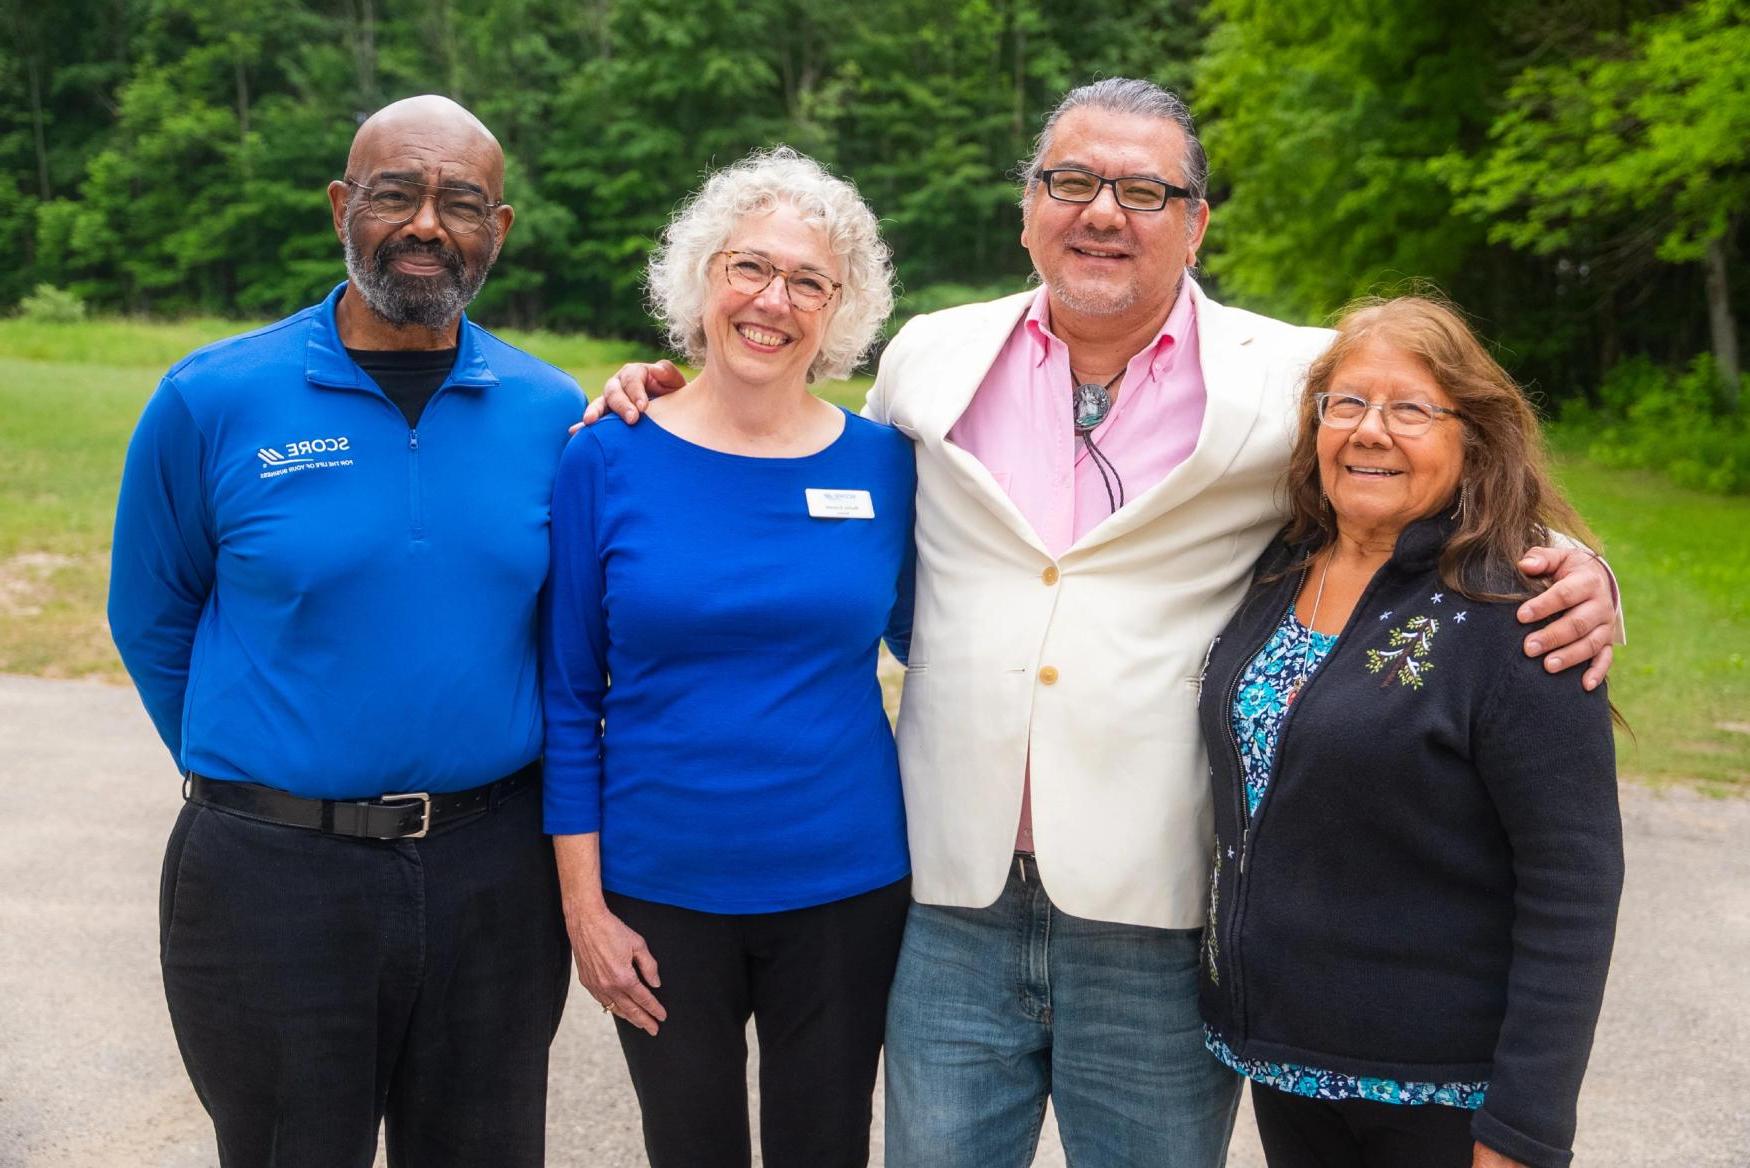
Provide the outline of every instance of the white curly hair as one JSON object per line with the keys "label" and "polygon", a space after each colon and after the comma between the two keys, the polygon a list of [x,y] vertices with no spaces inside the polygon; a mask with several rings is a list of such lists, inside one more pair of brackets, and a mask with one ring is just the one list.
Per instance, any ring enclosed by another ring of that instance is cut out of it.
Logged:
{"label": "white curly hair", "polygon": [[808,380],[846,378],[858,367],[892,309],[894,276],[890,250],[881,238],[877,220],[852,183],[832,175],[816,161],[784,145],[754,153],[711,174],[702,188],[675,211],[649,261],[646,279],[651,310],[664,325],[671,344],[696,365],[705,359],[704,307],[711,281],[724,278],[712,270],[712,258],[725,247],[737,223],[747,215],[768,213],[782,203],[796,208],[806,221],[823,229],[833,254],[843,260],[845,275],[836,306],[824,332],[821,346],[808,371]]}

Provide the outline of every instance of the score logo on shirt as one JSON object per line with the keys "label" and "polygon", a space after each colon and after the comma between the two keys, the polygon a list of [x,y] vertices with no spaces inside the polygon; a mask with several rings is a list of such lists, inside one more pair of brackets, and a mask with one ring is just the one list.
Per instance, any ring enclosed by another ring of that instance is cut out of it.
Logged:
{"label": "score logo on shirt", "polygon": [[285,443],[283,448],[261,447],[256,453],[264,468],[258,477],[265,479],[278,477],[296,472],[337,467],[351,467],[355,461],[350,457],[331,457],[350,451],[350,437],[342,436],[292,441]]}

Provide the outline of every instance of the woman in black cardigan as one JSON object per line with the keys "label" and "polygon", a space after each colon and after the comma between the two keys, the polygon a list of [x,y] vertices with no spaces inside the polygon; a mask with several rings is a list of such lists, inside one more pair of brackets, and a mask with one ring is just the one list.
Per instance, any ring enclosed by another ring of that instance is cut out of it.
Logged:
{"label": "woman in black cardigan", "polygon": [[1560,1168],[1570,1160],[1576,1101],[1605,984],[1623,870],[1610,711],[1603,689],[1586,692],[1576,671],[1551,674],[1521,651],[1515,609],[1535,588],[1515,567],[1519,554],[1558,529],[1584,538],[1584,527],[1547,476],[1536,419],[1517,387],[1448,306],[1407,297],[1353,311],[1309,376],[1288,481],[1292,521],[1260,562],[1253,590],[1210,652],[1199,697],[1215,792],[1216,839],[1201,998],[1211,1052],[1250,1079],[1260,1133],[1272,1168],[1350,1165],[1372,1168]]}

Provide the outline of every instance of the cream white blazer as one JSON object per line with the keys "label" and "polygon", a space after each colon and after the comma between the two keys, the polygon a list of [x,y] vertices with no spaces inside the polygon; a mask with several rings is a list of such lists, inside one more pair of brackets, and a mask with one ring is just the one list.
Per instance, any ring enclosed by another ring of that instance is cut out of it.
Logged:
{"label": "cream white blazer", "polygon": [[1187,928],[1202,924],[1212,835],[1208,769],[1195,715],[1197,679],[1206,648],[1238,606],[1255,560],[1284,519],[1279,487],[1293,431],[1293,403],[1307,366],[1330,341],[1328,330],[1296,327],[1210,301],[1192,284],[1207,405],[1194,452],[1159,483],[1121,508],[1055,560],[982,463],[946,439],[1029,304],[1032,292],[914,318],[887,347],[864,413],[905,431],[916,443],[918,582],[913,638],[897,732],[917,901],[980,908],[997,899],[1006,879],[1030,759],[1034,837],[1040,875],[1058,907],[1074,916],[1148,926]]}

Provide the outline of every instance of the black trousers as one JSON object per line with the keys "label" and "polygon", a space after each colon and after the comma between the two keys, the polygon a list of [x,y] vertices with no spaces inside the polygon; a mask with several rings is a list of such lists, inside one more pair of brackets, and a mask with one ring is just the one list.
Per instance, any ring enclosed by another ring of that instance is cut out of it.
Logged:
{"label": "black trousers", "polygon": [[369,1168],[383,1122],[389,1161],[396,1168],[535,1168],[543,1163],[548,1049],[560,1019],[569,980],[569,957],[550,843],[542,832],[537,787],[416,841],[360,841],[267,823],[213,807],[185,805],[168,843],[161,888],[161,960],[171,1019],[190,1079],[214,1123],[222,1168]]}
{"label": "black trousers", "polygon": [[652,1168],[745,1168],[752,1161],[746,1086],[746,1024],[751,1014],[759,1040],[760,1127],[763,1162],[770,1168],[861,1168],[868,1163],[871,1098],[885,1025],[886,1006],[909,902],[909,878],[858,896],[800,910],[750,915],[710,914],[607,893],[608,908],[643,936],[659,966],[662,985],[656,993],[669,1015],[654,1037],[618,1020],[619,1036],[642,1112],[645,1145]]}
{"label": "black trousers", "polygon": [[1305,1098],[1253,1082],[1250,1091],[1260,1139],[1270,1168],[1470,1168],[1473,1151],[1470,1111],[1440,1104],[1400,1105],[1361,1099],[1330,1101]]}

